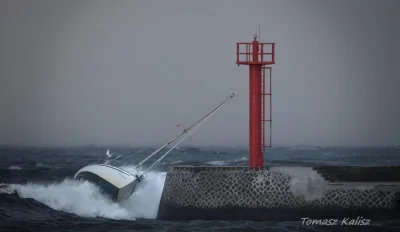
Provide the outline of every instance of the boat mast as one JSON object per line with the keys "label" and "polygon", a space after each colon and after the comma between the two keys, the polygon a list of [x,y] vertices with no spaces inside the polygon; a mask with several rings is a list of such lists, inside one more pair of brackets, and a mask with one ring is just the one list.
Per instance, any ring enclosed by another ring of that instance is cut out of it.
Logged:
{"label": "boat mast", "polygon": [[214,111],[203,120],[199,123],[188,133],[181,139],[163,155],[155,162],[148,168],[144,171],[144,175],[145,174],[150,170],[158,163],[168,155],[171,151],[188,137],[190,137],[191,132],[192,133],[203,123],[215,113],[217,111]]}
{"label": "boat mast", "polygon": [[236,92],[233,92],[228,96],[218,105],[201,118],[190,126],[185,130],[179,134],[162,146],[155,151],[143,160],[137,165],[134,167],[136,168],[142,165],[143,163],[166,147],[184,134],[189,134],[188,132],[192,129],[194,128],[204,120],[210,116],[219,109],[228,101],[233,98],[236,94]]}

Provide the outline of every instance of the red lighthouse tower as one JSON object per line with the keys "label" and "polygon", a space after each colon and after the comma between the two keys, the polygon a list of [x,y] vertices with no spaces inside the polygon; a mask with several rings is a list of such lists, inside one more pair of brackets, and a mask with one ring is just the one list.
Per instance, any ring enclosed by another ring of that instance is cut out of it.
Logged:
{"label": "red lighthouse tower", "polygon": [[[270,65],[275,64],[275,43],[261,43],[257,41],[257,36],[255,33],[253,41],[249,43],[243,42],[237,43],[237,56],[236,65],[249,65],[249,167],[259,167],[263,166],[264,162],[263,154],[266,147],[271,147],[272,130],[272,110],[271,87],[271,81],[272,67],[267,67]],[[269,136],[267,144],[265,141],[265,136]],[[269,133],[264,133],[267,128],[269,129]],[[269,81],[264,81],[268,75]],[[266,108],[266,102],[270,106]],[[265,112],[267,108],[270,112]]]}

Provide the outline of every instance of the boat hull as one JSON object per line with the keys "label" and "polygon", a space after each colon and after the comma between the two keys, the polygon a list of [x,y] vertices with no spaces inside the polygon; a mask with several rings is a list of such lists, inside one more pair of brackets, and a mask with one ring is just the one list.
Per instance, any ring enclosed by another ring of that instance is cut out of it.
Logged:
{"label": "boat hull", "polygon": [[121,201],[126,199],[130,197],[134,191],[137,184],[140,180],[134,176],[116,167],[109,165],[103,164],[87,165],[81,169],[75,174],[74,179],[79,180],[85,180],[91,182],[99,187],[105,195],[108,195],[112,200],[117,201]]}

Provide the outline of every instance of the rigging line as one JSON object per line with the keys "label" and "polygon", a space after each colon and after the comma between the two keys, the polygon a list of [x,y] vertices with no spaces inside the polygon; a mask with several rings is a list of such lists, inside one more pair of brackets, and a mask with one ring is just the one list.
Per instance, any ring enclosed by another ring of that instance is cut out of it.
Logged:
{"label": "rigging line", "polygon": [[174,148],[182,142],[192,133],[203,123],[213,115],[216,111],[215,111],[210,114],[194,128],[180,140],[172,147],[162,156],[154,163],[148,168],[145,170],[144,174],[145,174],[153,167],[169,154]]}
{"label": "rigging line", "polygon": [[237,94],[234,92],[229,95],[229,96],[225,98],[225,100],[212,110],[209,112],[199,120],[197,121],[184,131],[179,134],[172,139],[167,143],[155,151],[147,157],[137,165],[134,167],[136,168],[141,165],[150,158],[159,152],[164,148],[180,137],[188,131],[190,130],[203,120],[208,116],[217,110],[229,100],[235,96]]}
{"label": "rigging line", "polygon": [[138,151],[130,155],[118,160],[118,158],[122,156],[122,154],[121,154],[115,158],[108,160],[107,160],[103,163],[111,165],[114,163],[115,164],[119,163],[118,164],[122,166],[127,165],[127,163],[125,162],[121,162],[127,158],[137,154],[148,148],[144,148],[144,149]]}
{"label": "rigging line", "polygon": [[149,149],[149,147],[142,149],[134,153],[119,160],[120,161],[127,159],[127,158],[137,154],[147,149]]}

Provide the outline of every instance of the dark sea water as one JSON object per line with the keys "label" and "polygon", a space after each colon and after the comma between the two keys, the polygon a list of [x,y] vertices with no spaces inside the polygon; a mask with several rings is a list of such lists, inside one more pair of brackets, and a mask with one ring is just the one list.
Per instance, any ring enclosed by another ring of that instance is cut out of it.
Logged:
{"label": "dark sea water", "polygon": [[[368,226],[310,226],[302,225],[302,220],[283,222],[240,222],[218,221],[159,221],[155,219],[167,169],[171,165],[247,165],[248,150],[237,148],[181,148],[172,152],[159,164],[133,196],[124,202],[118,204],[111,202],[101,194],[97,187],[87,182],[74,181],[73,176],[79,169],[87,164],[105,158],[105,153],[107,149],[114,153],[122,154],[126,157],[142,148],[122,148],[87,146],[88,147],[62,148],[11,147],[0,147],[0,231],[354,231],[358,230],[367,231],[400,231],[400,221],[377,221]],[[296,164],[303,165],[312,164],[379,166],[400,165],[400,147],[282,147],[269,149],[266,154],[266,164]],[[124,168],[129,169],[153,150],[149,149],[125,159],[129,164]],[[157,158],[150,160],[149,165]]]}

